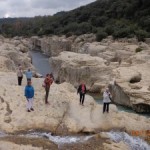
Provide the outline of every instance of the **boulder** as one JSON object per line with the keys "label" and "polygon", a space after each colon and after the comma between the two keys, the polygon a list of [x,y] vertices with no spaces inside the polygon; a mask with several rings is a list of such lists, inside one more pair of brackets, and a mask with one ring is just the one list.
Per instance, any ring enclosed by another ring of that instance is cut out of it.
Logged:
{"label": "boulder", "polygon": [[148,90],[149,88],[150,78],[149,80],[150,73],[149,71],[150,65],[149,63],[146,63],[142,64],[129,67],[120,67],[116,69],[115,68],[114,74],[116,74],[116,80],[115,84],[110,85],[113,95],[113,101],[118,104],[125,105],[132,108],[137,112],[142,113],[150,113],[150,91]]}

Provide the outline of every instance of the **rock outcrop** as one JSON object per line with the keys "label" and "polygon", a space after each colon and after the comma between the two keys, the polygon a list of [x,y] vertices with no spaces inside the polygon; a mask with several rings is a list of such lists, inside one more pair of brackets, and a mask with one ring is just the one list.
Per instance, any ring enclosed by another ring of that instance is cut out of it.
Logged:
{"label": "rock outcrop", "polygon": [[67,38],[64,36],[59,37],[57,36],[48,37],[40,38],[36,36],[32,37],[30,43],[30,47],[32,50],[36,50],[44,52],[46,55],[51,56],[55,56],[59,55],[60,52],[66,51],[75,52],[79,52],[83,53],[80,49],[84,44],[88,42],[92,42],[95,41],[95,35],[91,34],[84,34],[86,35],[76,36],[72,36],[68,38]]}
{"label": "rock outcrop", "polygon": [[86,84],[88,88],[91,92],[100,92],[101,89],[105,87],[104,86],[108,84],[112,75],[112,70],[113,66],[111,67],[106,65],[105,62],[107,62],[103,59],[98,57],[93,57],[87,54],[81,54],[70,52],[61,52],[59,56],[50,58],[50,62],[53,69],[53,72],[55,80],[61,83],[64,82],[69,82],[76,86],[77,86],[83,79]]}
{"label": "rock outcrop", "polygon": [[1,59],[0,64],[1,67],[0,68],[1,71],[15,71],[15,70],[19,63],[20,64],[22,65],[23,69],[27,69],[28,67],[33,68],[34,68],[31,64],[31,60],[28,56],[28,45],[29,47],[28,39],[23,39],[19,38],[9,39],[1,38],[0,41],[0,55]]}
{"label": "rock outcrop", "polygon": [[120,67],[114,70],[116,71],[114,71],[116,74],[116,84],[112,85],[112,89],[114,97],[113,100],[116,103],[123,105],[125,105],[132,108],[137,112],[146,113],[150,113],[150,95],[149,86],[150,80],[149,78],[150,74],[149,70],[150,66],[150,63],[146,62],[148,63],[144,63],[136,65],[129,67]]}

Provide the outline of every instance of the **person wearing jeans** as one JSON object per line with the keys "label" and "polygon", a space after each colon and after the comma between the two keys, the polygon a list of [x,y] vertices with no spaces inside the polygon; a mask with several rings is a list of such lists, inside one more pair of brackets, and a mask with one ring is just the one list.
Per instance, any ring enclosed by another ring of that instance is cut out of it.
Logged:
{"label": "person wearing jeans", "polygon": [[84,102],[86,91],[86,87],[84,83],[82,82],[79,86],[77,90],[77,95],[79,92],[80,96],[80,105],[83,105],[84,107]]}
{"label": "person wearing jeans", "polygon": [[25,95],[27,102],[27,111],[29,112],[34,111],[33,107],[34,93],[34,89],[32,85],[31,86],[31,81],[29,81],[28,80],[27,85],[25,88]]}
{"label": "person wearing jeans", "polygon": [[108,88],[107,87],[103,94],[103,114],[105,112],[109,113],[109,105],[111,101],[111,95]]}

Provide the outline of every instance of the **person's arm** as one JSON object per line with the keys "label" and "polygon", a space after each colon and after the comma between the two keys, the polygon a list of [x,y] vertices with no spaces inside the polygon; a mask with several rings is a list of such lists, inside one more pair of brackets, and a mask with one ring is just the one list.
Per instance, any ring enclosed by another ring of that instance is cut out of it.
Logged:
{"label": "person's arm", "polygon": [[86,86],[85,84],[85,95],[87,91]]}
{"label": "person's arm", "polygon": [[27,87],[25,87],[25,91],[24,96],[25,96],[27,101],[28,101],[28,96],[26,95],[28,95],[27,91]]}
{"label": "person's arm", "polygon": [[109,99],[112,100],[112,96],[110,92],[107,94],[109,95]]}
{"label": "person's arm", "polygon": [[78,94],[80,90],[80,85],[77,90],[77,94]]}
{"label": "person's arm", "polygon": [[33,89],[33,99],[34,97],[34,87],[32,87]]}
{"label": "person's arm", "polygon": [[25,87],[24,94],[25,98],[27,95],[27,88]]}

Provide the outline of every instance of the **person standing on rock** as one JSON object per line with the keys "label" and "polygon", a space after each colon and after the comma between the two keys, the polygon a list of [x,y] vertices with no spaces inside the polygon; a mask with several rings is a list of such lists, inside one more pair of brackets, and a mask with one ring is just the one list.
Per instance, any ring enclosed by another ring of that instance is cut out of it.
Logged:
{"label": "person standing on rock", "polygon": [[32,71],[31,73],[30,67],[27,72],[24,74],[26,74],[27,82],[30,81],[31,81],[32,75]]}
{"label": "person standing on rock", "polygon": [[33,107],[34,93],[34,89],[32,85],[31,81],[28,81],[26,86],[25,89],[25,95],[27,102],[27,111],[29,112],[34,111]]}
{"label": "person standing on rock", "polygon": [[21,86],[23,77],[23,72],[21,66],[19,66],[18,69],[17,73],[18,81],[18,85]]}
{"label": "person standing on rock", "polygon": [[51,76],[49,75],[51,74],[47,74],[45,80],[44,81],[45,93],[46,91],[45,98],[45,104],[49,104],[48,99],[50,88],[50,87],[53,82],[53,80]]}
{"label": "person standing on rock", "polygon": [[84,102],[86,91],[86,86],[83,81],[79,86],[77,90],[77,95],[79,92],[80,95],[80,97],[79,102],[80,100],[80,105],[83,105],[84,107]]}
{"label": "person standing on rock", "polygon": [[103,114],[105,112],[109,113],[109,105],[111,101],[111,96],[112,98],[110,91],[109,93],[109,88],[106,88],[106,89],[103,94]]}

